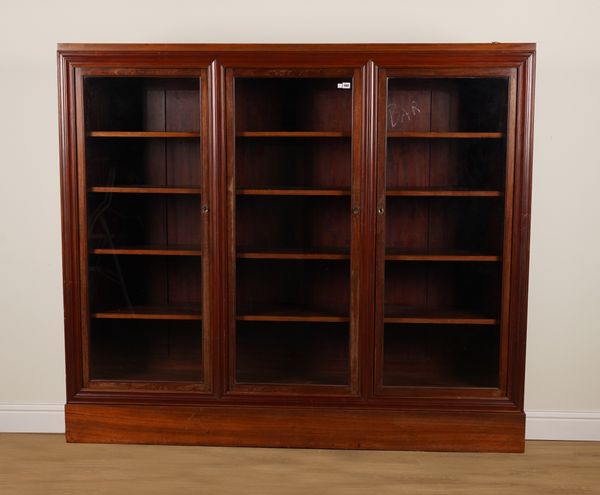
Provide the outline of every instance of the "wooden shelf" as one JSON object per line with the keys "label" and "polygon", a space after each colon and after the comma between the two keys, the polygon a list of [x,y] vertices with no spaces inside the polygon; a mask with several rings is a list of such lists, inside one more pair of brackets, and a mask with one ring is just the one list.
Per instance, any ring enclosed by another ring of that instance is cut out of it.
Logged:
{"label": "wooden shelf", "polygon": [[412,316],[407,316],[403,317],[384,317],[384,323],[420,324],[446,324],[450,325],[454,324],[459,325],[498,325],[499,320],[491,318],[467,317],[469,316],[461,317],[452,316],[446,317],[442,316],[438,317]]}
{"label": "wooden shelf", "polygon": [[474,262],[497,262],[502,260],[501,256],[468,252],[469,251],[429,250],[425,252],[423,251],[401,250],[386,250],[385,257],[385,261],[443,261]]}
{"label": "wooden shelf", "polygon": [[307,189],[299,188],[278,188],[252,189],[246,188],[237,190],[237,195],[264,196],[351,196],[351,190],[337,189],[327,189],[311,188]]}
{"label": "wooden shelf", "polygon": [[92,131],[87,133],[87,137],[116,138],[200,138],[200,132],[183,132],[161,131]]}
{"label": "wooden shelf", "polygon": [[236,321],[295,322],[308,322],[341,323],[350,321],[350,317],[341,310],[331,311],[323,311],[315,309],[296,307],[276,307],[255,306],[251,308],[246,308],[239,311],[236,317]]}
{"label": "wooden shelf", "polygon": [[386,190],[386,196],[422,197],[502,197],[505,192],[498,190],[478,190],[458,189],[424,188],[420,189],[414,188],[409,189],[391,190]]}
{"label": "wooden shelf", "polygon": [[90,249],[90,254],[105,255],[148,255],[171,256],[201,256],[202,252],[198,246],[180,246],[158,245],[151,246],[133,246],[106,248],[94,248]]}
{"label": "wooden shelf", "polygon": [[408,138],[431,139],[498,139],[504,137],[504,132],[443,132],[421,131],[388,131],[387,136],[389,138]]}
{"label": "wooden shelf", "polygon": [[115,193],[138,194],[188,194],[201,195],[201,187],[158,186],[95,186],[89,188],[89,192],[96,193]]}
{"label": "wooden shelf", "polygon": [[384,323],[419,324],[435,324],[458,325],[499,325],[499,319],[491,317],[487,315],[475,312],[463,311],[432,310],[428,309],[411,308],[392,306],[386,306],[384,318]]}
{"label": "wooden shelf", "polygon": [[175,307],[167,306],[135,306],[128,308],[121,308],[92,313],[90,318],[97,319],[123,319],[146,320],[201,320],[202,316],[199,306],[179,306]]}
{"label": "wooden shelf", "polygon": [[256,321],[301,322],[327,322],[331,323],[336,322],[349,322],[349,317],[339,316],[317,315],[271,315],[258,314],[254,315],[238,315],[236,319],[239,321]]}
{"label": "wooden shelf", "polygon": [[251,250],[243,250],[237,252],[237,258],[242,259],[272,259],[291,260],[295,259],[300,260],[346,260],[350,259],[350,254],[346,252],[329,252],[325,251],[317,252],[309,252],[297,250],[279,250],[273,251]]}
{"label": "wooden shelf", "polygon": [[340,131],[242,131],[236,133],[236,137],[246,137],[269,138],[309,138],[313,137],[317,138],[324,137],[330,138],[341,137],[350,137],[352,132]]}

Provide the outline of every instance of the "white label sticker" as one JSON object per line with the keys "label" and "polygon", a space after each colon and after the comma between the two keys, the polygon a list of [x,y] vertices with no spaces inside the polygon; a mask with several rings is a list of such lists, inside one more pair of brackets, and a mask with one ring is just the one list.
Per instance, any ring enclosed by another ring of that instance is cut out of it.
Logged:
{"label": "white label sticker", "polygon": [[337,88],[340,89],[350,89],[351,87],[351,83],[349,82],[340,82],[342,83],[337,83]]}

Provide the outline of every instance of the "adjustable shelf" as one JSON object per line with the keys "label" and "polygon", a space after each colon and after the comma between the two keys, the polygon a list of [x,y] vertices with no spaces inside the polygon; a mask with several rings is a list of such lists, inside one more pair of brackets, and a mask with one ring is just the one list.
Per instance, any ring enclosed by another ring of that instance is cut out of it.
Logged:
{"label": "adjustable shelf", "polygon": [[502,260],[501,256],[488,254],[475,253],[467,251],[456,251],[440,249],[434,250],[429,249],[424,251],[416,250],[387,249],[385,255],[385,261],[421,261],[458,262],[498,262]]}
{"label": "adjustable shelf", "polygon": [[105,255],[116,255],[139,256],[201,256],[203,251],[197,246],[152,245],[154,246],[127,246],[107,248],[94,248],[90,249],[90,254]]}
{"label": "adjustable shelf", "polygon": [[350,137],[352,132],[341,131],[239,131],[236,133],[236,137],[256,138],[329,138]]}
{"label": "adjustable shelf", "polygon": [[388,131],[387,136],[389,138],[406,138],[429,139],[500,139],[504,137],[504,132],[444,132],[422,131]]}
{"label": "adjustable shelf", "polygon": [[279,260],[349,260],[351,255],[347,252],[336,252],[322,251],[312,252],[297,250],[275,250],[271,251],[267,250],[248,250],[240,250],[236,253],[237,259],[256,259]]}
{"label": "adjustable shelf", "polygon": [[94,186],[89,188],[89,192],[96,193],[136,194],[171,194],[194,195],[200,195],[202,191],[200,186],[192,187],[166,186]]}
{"label": "adjustable shelf", "polygon": [[456,311],[436,311],[432,310],[428,311],[417,309],[405,309],[399,310],[389,309],[385,311],[384,323],[411,324],[459,325],[499,325],[499,319],[476,313]]}
{"label": "adjustable shelf", "polygon": [[386,191],[386,196],[399,197],[405,196],[408,197],[502,197],[505,192],[498,190],[479,190],[457,189],[433,188],[405,188],[407,189],[389,190]]}
{"label": "adjustable shelf", "polygon": [[196,306],[137,306],[99,311],[91,314],[91,319],[139,320],[185,320],[198,321],[202,320],[201,309]]}
{"label": "adjustable shelf", "polygon": [[351,196],[351,190],[335,189],[312,188],[246,188],[237,190],[237,195],[256,196]]}
{"label": "adjustable shelf", "polygon": [[343,308],[337,308],[333,311],[325,309],[314,309],[306,307],[279,305],[254,305],[241,309],[236,316],[237,321],[291,322],[322,323],[345,323],[349,322],[349,317]]}
{"label": "adjustable shelf", "polygon": [[176,138],[200,138],[200,132],[162,131],[91,131],[86,134],[87,137],[102,138]]}
{"label": "adjustable shelf", "polygon": [[267,314],[243,314],[236,317],[237,321],[269,321],[274,322],[278,321],[283,322],[302,322],[341,323],[349,322],[350,318],[342,316],[333,316],[325,315],[285,314],[275,315]]}

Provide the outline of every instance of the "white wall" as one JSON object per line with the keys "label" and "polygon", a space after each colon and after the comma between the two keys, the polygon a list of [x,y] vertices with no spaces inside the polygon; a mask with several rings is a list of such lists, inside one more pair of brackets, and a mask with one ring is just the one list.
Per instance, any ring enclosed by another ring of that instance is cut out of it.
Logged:
{"label": "white wall", "polygon": [[600,110],[600,3],[594,0],[563,2],[508,0],[502,2],[457,0],[381,1],[348,0],[340,1],[224,0],[204,1],[106,0],[94,2],[58,0],[33,2],[0,0],[0,87],[1,101],[0,136],[1,181],[0,187],[0,404],[64,403],[64,380],[60,244],[59,182],[55,52],[57,42],[447,42],[530,41],[538,43],[530,297],[526,390],[526,408],[531,411],[600,411],[600,188],[599,116]]}

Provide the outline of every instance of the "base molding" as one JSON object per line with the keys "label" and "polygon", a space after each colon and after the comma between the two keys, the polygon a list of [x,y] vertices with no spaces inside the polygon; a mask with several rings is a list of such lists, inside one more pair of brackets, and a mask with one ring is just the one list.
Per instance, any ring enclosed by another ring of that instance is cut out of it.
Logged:
{"label": "base molding", "polygon": [[521,413],[409,412],[380,410],[308,408],[290,407],[283,408],[244,406],[231,407],[213,406],[139,406],[68,404],[66,408],[66,433],[68,442],[198,445],[361,449],[494,452],[524,452],[525,416]]}
{"label": "base molding", "polygon": [[0,403],[0,432],[31,433],[64,433],[65,429],[65,425],[64,404],[53,403],[49,404],[42,403],[30,404],[14,404]]}
{"label": "base molding", "polygon": [[600,412],[555,411],[539,411],[531,410],[527,411],[526,436],[527,440],[559,440],[582,441],[600,441]]}

